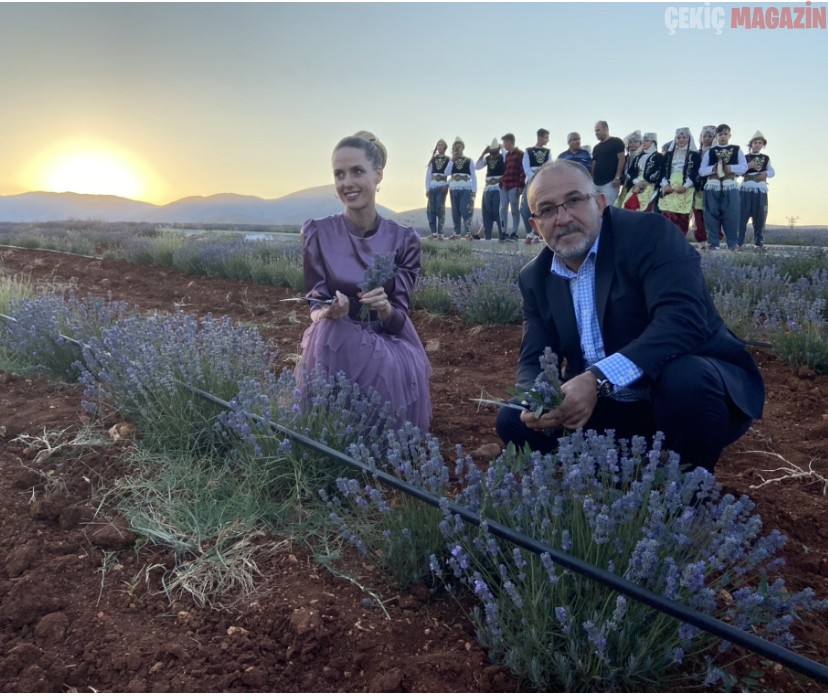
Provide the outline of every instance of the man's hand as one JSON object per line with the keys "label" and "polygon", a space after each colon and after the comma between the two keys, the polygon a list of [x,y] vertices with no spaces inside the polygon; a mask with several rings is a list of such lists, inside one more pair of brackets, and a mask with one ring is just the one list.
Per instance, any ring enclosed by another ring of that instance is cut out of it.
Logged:
{"label": "man's hand", "polygon": [[593,412],[598,400],[597,387],[597,378],[590,372],[585,372],[564,383],[561,387],[564,398],[558,409],[561,414],[561,421],[564,427],[570,429],[582,428],[586,424]]}
{"label": "man's hand", "polygon": [[541,431],[560,428],[575,429],[584,427],[591,416],[597,403],[597,378],[590,372],[584,372],[560,386],[564,397],[560,405],[536,418],[534,413],[526,411],[521,413],[520,420],[532,429]]}

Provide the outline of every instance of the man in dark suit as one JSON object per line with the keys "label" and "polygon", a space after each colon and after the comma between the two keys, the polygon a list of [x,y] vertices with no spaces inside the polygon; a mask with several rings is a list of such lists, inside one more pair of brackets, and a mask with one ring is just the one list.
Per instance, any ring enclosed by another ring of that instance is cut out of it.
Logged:
{"label": "man in dark suit", "polygon": [[576,162],[560,161],[539,168],[528,191],[532,226],[548,246],[519,273],[524,312],[523,335],[517,373],[517,385],[529,388],[540,371],[539,357],[548,345],[561,361],[563,402],[537,418],[533,413],[501,407],[496,424],[501,440],[545,452],[554,451],[563,428],[614,429],[617,437],[652,436],[657,429],[666,435],[666,446],[680,454],[683,463],[712,470],[723,448],[738,439],[763,412],[764,382],[745,345],[727,329],[714,307],[700,268],[700,257],[669,221],[659,215],[625,211],[608,206],[603,195],[598,193],[588,171]]}

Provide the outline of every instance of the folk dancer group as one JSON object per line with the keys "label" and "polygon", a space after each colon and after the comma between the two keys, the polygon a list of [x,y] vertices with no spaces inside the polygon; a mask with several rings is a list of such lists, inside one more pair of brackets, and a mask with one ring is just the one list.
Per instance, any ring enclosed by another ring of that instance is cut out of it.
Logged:
{"label": "folk dancer group", "polygon": [[[623,140],[609,135],[608,122],[600,121],[595,124],[597,143],[591,151],[581,147],[581,135],[574,131],[567,135],[568,149],[553,159],[549,147],[549,130],[539,128],[535,145],[521,150],[511,132],[487,145],[474,165],[464,154],[465,143],[458,136],[452,145],[452,156],[446,155],[448,144],[439,139],[427,167],[426,185],[431,238],[443,239],[446,194],[451,193],[454,231],[450,238],[491,239],[496,224],[500,241],[517,241],[520,219],[524,224],[526,244],[540,240],[530,227],[530,213],[526,193],[536,171],[546,163],[561,159],[579,163],[589,171],[597,190],[617,207],[642,212],[658,211],[687,235],[692,214],[697,242],[717,251],[723,238],[730,251],[744,246],[748,221],[752,219],[755,246],[762,249],[768,204],[767,179],[775,175],[769,156],[762,152],[768,142],[759,130],[751,137],[747,156],[738,145],[730,145],[731,131],[727,124],[703,126],[697,147],[688,127],[677,128],[674,138],[659,151],[656,133],[634,131]],[[482,206],[483,224],[481,231],[472,231],[472,215],[477,188],[476,169],[486,171]]]}

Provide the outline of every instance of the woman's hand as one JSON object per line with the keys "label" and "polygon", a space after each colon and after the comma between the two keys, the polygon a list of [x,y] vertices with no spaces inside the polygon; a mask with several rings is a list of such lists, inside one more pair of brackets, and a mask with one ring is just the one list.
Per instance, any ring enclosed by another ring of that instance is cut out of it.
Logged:
{"label": "woman's hand", "polygon": [[347,296],[336,290],[334,297],[334,301],[326,308],[321,311],[316,318],[334,320],[340,319],[348,315],[350,303]]}
{"label": "woman's hand", "polygon": [[369,307],[372,311],[376,312],[380,320],[384,322],[393,314],[393,308],[384,289],[380,286],[367,292],[362,292],[357,295],[362,304]]}

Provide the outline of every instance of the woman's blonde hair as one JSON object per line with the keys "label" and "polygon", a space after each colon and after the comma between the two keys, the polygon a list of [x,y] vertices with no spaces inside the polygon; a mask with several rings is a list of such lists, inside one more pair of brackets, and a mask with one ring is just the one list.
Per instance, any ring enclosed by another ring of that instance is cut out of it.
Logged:
{"label": "woman's blonde hair", "polygon": [[372,132],[361,130],[353,135],[345,137],[339,141],[334,149],[334,153],[343,148],[347,147],[360,149],[365,153],[367,160],[371,163],[374,168],[384,168],[387,161],[387,151],[385,147],[377,137]]}

